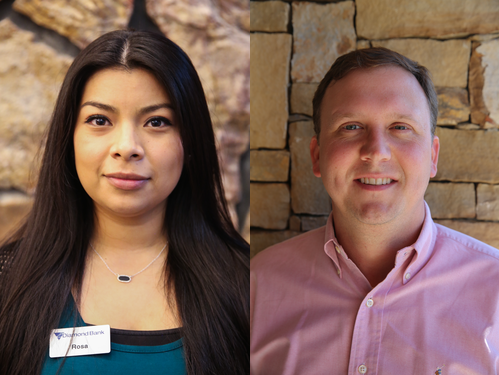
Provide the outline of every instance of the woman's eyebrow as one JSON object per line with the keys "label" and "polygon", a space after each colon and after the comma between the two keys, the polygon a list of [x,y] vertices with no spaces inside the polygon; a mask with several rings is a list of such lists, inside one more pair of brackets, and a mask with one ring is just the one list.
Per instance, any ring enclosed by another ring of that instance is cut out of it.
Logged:
{"label": "woman's eyebrow", "polygon": [[92,106],[108,111],[112,112],[117,113],[118,111],[115,107],[105,104],[93,101],[88,101],[81,105],[80,109],[84,107],[85,106]]}
{"label": "woman's eyebrow", "polygon": [[[169,103],[159,103],[161,104],[157,104],[148,106],[141,108],[138,112],[139,115],[143,115],[157,110],[163,108],[174,110],[173,106]],[[81,105],[80,109],[84,107],[85,106],[93,106],[98,108],[104,110],[115,113],[117,113],[120,111],[118,109],[110,105],[105,104],[93,101],[88,101]]]}
{"label": "woman's eyebrow", "polygon": [[173,106],[169,103],[159,103],[161,104],[157,104],[145,107],[140,109],[138,113],[140,114],[138,115],[143,115],[148,113],[153,112],[159,109],[164,108],[174,110]]}

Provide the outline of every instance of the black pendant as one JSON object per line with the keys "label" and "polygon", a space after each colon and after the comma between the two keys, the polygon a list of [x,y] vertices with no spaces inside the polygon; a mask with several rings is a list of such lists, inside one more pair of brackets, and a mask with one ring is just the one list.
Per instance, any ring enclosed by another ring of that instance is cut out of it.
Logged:
{"label": "black pendant", "polygon": [[129,283],[131,280],[131,276],[125,275],[118,275],[118,278],[117,276],[118,281],[125,283]]}

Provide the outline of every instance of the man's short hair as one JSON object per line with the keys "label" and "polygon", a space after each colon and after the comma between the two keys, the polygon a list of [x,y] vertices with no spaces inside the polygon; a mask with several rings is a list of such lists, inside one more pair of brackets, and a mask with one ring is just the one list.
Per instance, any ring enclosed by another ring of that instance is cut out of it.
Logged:
{"label": "man's short hair", "polygon": [[398,53],[382,47],[357,50],[341,56],[333,64],[320,83],[315,93],[313,100],[313,119],[315,132],[318,138],[320,131],[320,114],[321,104],[326,91],[330,84],[343,78],[349,73],[358,69],[364,69],[385,66],[398,66],[413,74],[421,86],[427,98],[430,111],[431,134],[434,135],[436,127],[436,123],[438,115],[438,101],[436,92],[428,69],[414,61]]}

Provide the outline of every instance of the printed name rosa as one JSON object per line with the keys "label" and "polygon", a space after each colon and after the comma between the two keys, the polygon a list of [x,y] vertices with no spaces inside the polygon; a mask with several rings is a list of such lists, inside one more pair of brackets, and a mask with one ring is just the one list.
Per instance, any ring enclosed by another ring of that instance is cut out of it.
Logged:
{"label": "printed name rosa", "polygon": [[71,345],[71,349],[88,349],[88,345],[86,344],[81,345],[73,344]]}

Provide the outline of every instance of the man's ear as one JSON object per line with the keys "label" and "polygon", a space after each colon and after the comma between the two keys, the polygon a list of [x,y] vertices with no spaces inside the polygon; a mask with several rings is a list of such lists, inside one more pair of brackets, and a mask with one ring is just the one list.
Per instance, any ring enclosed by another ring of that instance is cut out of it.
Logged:
{"label": "man's ear", "polygon": [[310,153],[312,161],[312,166],[313,172],[316,177],[321,177],[320,166],[319,160],[320,158],[320,146],[318,141],[317,136],[313,136],[310,143]]}
{"label": "man's ear", "polygon": [[431,154],[431,177],[435,177],[435,176],[437,172],[437,167],[439,152],[439,138],[436,136],[434,136],[433,139]]}

